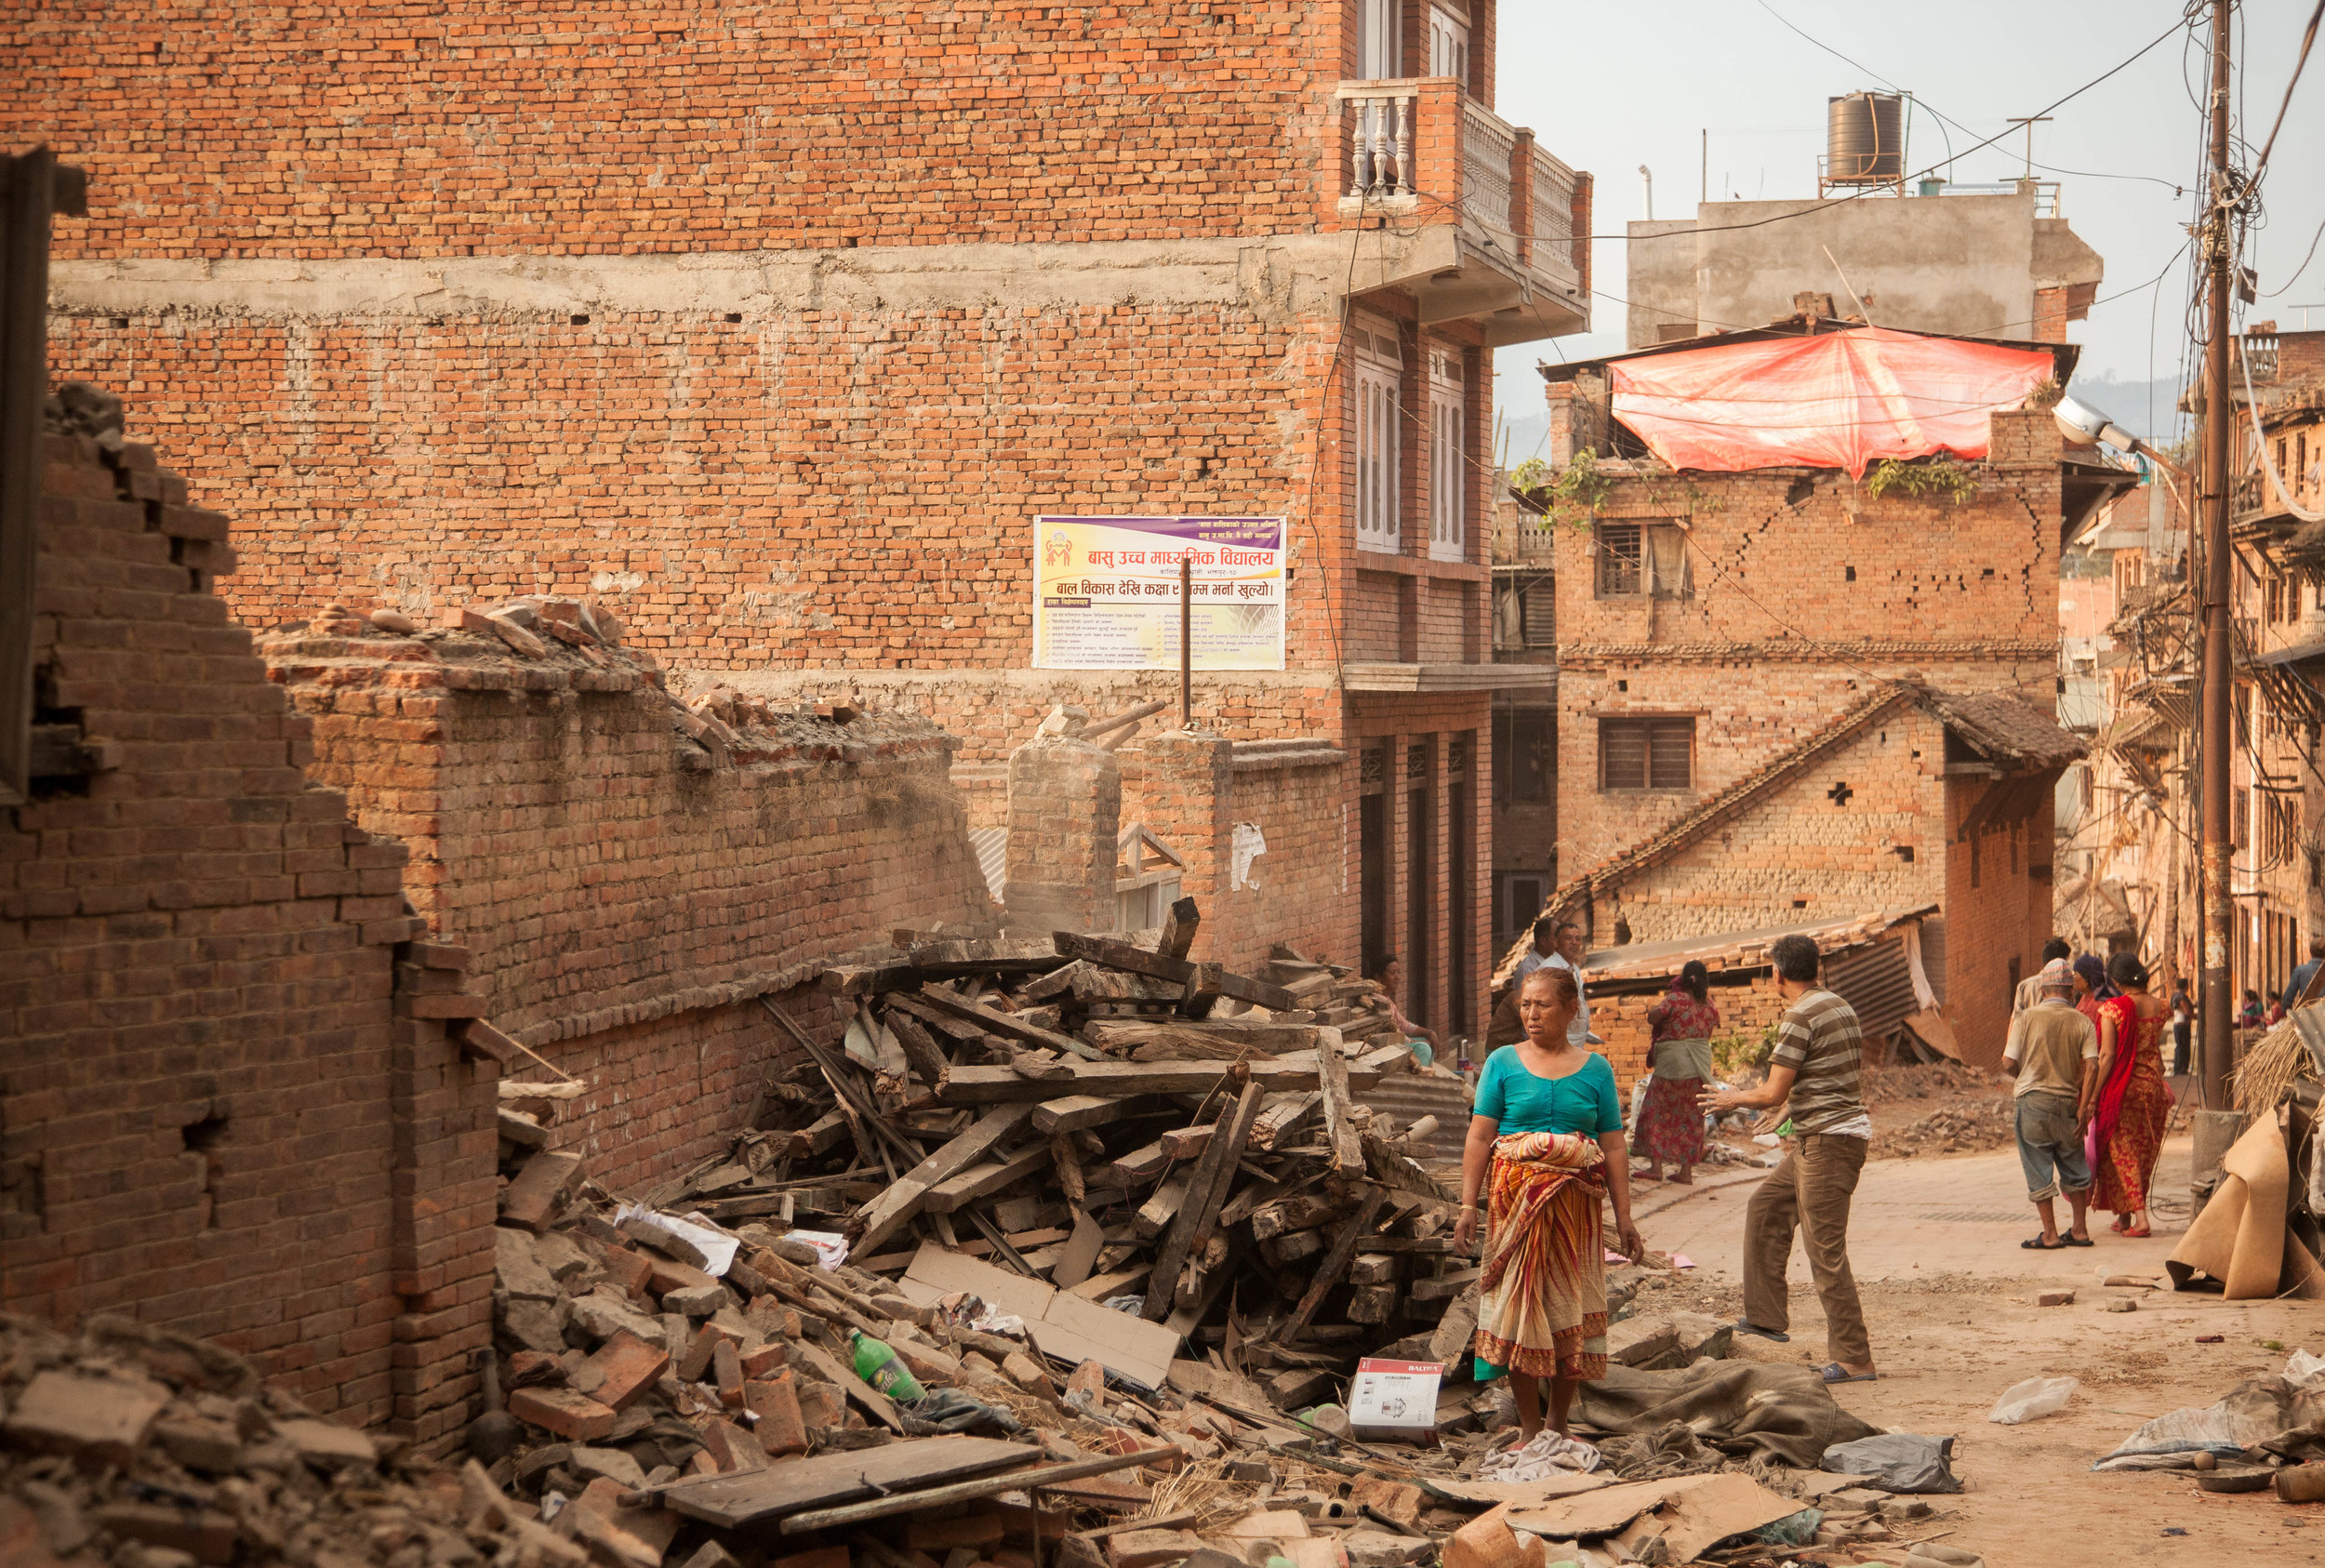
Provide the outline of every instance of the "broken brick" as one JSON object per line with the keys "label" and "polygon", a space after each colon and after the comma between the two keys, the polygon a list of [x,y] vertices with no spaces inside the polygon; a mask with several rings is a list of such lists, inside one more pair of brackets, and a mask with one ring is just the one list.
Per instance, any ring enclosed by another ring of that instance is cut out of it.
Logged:
{"label": "broken brick", "polygon": [[592,1442],[611,1433],[618,1413],[597,1401],[568,1389],[546,1387],[528,1387],[516,1389],[508,1398],[508,1410],[520,1420],[576,1442]]}
{"label": "broken brick", "polygon": [[806,1426],[792,1376],[787,1371],[776,1379],[746,1382],[743,1405],[757,1416],[755,1433],[764,1451],[773,1457],[804,1453],[808,1445]]}
{"label": "broken brick", "polygon": [[500,1223],[537,1233],[548,1227],[581,1178],[581,1156],[570,1153],[546,1152],[532,1156],[500,1195]]}
{"label": "broken brick", "polygon": [[584,1388],[595,1401],[618,1412],[626,1409],[653,1386],[670,1364],[670,1354],[660,1343],[647,1341],[626,1330],[607,1340],[583,1365],[584,1378],[594,1373],[597,1380],[594,1388]]}
{"label": "broken brick", "polygon": [[16,1445],[72,1455],[86,1467],[124,1463],[143,1441],[167,1402],[167,1392],[157,1385],[51,1370],[40,1373],[27,1385],[0,1429]]}

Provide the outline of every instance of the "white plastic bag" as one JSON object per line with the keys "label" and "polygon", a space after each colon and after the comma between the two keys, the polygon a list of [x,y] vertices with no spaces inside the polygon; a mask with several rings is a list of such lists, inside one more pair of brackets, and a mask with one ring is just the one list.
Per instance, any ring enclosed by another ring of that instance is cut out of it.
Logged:
{"label": "white plastic bag", "polygon": [[2283,1377],[2297,1388],[2305,1390],[2325,1385],[2325,1359],[2311,1354],[2305,1349],[2296,1349],[2290,1357],[2282,1372]]}
{"label": "white plastic bag", "polygon": [[2054,1413],[2063,1408],[2079,1387],[2079,1380],[2073,1377],[2038,1378],[2019,1382],[2005,1391],[1988,1416],[1990,1422],[2001,1424],[2018,1424]]}

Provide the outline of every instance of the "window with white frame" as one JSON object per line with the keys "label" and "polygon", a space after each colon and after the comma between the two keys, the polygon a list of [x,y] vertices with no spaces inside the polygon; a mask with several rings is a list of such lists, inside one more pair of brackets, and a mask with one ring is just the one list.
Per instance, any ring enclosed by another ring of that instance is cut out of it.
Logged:
{"label": "window with white frame", "polygon": [[1463,83],[1466,91],[1468,76],[1468,62],[1469,26],[1467,17],[1456,8],[1435,3],[1429,11],[1429,74],[1433,76],[1453,77]]}
{"label": "window with white frame", "polygon": [[1437,560],[1458,561],[1466,558],[1466,361],[1460,349],[1437,346],[1428,350],[1428,409],[1430,557]]}
{"label": "window with white frame", "polygon": [[1360,73],[1364,79],[1382,80],[1399,77],[1402,36],[1402,0],[1358,0],[1359,38],[1358,43]]}
{"label": "window with white frame", "polygon": [[1402,358],[1396,326],[1384,319],[1360,315],[1350,326],[1356,423],[1356,537],[1359,549],[1397,553],[1402,548],[1399,458],[1401,440],[1400,388]]}

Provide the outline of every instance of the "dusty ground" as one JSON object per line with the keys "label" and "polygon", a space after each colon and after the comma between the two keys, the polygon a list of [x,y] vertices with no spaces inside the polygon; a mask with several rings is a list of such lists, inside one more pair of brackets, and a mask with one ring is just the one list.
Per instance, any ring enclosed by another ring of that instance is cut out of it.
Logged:
{"label": "dusty ground", "polygon": [[[2287,1507],[2269,1495],[2203,1495],[2186,1476],[2092,1473],[2088,1468],[2144,1420],[2184,1405],[2210,1403],[2244,1377],[2278,1369],[2293,1348],[2325,1353],[2325,1308],[2101,1288],[2105,1273],[2163,1274],[2162,1264],[2185,1227],[2188,1141],[2168,1145],[2159,1180],[2157,1236],[2127,1242],[2094,1225],[2096,1248],[2053,1253],[2022,1252],[2015,1243],[2037,1230],[2013,1151],[1874,1162],[1867,1167],[1853,1215],[1852,1249],[1882,1379],[1837,1390],[1845,1406],[1879,1427],[1958,1437],[1956,1468],[1972,1490],[1940,1504],[1928,1534],[1983,1554],[1992,1568],[2097,1568],[2240,1561],[2286,1564],[2325,1562],[2325,1506]],[[1641,1301],[1733,1313],[1739,1308],[1738,1241],[1751,1178],[1714,1170],[1697,1189],[1642,1189],[1640,1227],[1651,1247],[1685,1253],[1700,1265],[1692,1276]],[[1819,1365],[1827,1360],[1821,1312],[1796,1249],[1789,1346],[1740,1341],[1740,1354]],[[2083,1386],[2061,1414],[2013,1428],[1992,1425],[1985,1417],[2004,1388],[2034,1375],[2077,1376]],[[2037,1289],[2076,1288],[2072,1307],[2037,1309]],[[2138,1311],[2102,1313],[2098,1303],[2116,1295],[2139,1297]]]}

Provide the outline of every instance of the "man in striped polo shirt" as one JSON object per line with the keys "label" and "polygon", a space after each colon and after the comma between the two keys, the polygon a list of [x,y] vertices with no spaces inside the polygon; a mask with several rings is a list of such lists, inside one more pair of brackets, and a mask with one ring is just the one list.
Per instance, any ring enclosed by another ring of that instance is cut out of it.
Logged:
{"label": "man in striped polo shirt", "polygon": [[1827,1383],[1871,1380],[1876,1376],[1866,1322],[1846,1249],[1852,1199],[1869,1149],[1870,1123],[1860,1091],[1862,1040],[1858,1017],[1841,997],[1818,986],[1820,953],[1812,939],[1792,934],[1773,942],[1769,952],[1780,992],[1790,1003],[1781,1021],[1767,1080],[1756,1089],[1710,1092],[1702,1098],[1706,1110],[1768,1109],[1788,1104],[1792,1146],[1747,1203],[1744,1266],[1746,1314],[1734,1329],[1782,1343],[1788,1342],[1788,1298],[1786,1272],[1795,1230],[1800,1231],[1827,1324],[1829,1362],[1821,1372]]}

